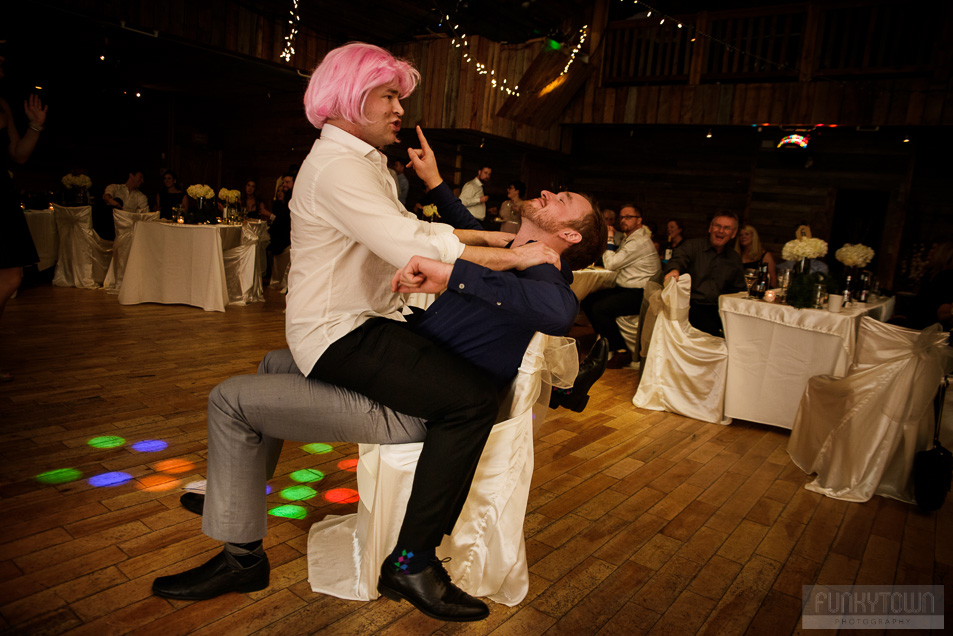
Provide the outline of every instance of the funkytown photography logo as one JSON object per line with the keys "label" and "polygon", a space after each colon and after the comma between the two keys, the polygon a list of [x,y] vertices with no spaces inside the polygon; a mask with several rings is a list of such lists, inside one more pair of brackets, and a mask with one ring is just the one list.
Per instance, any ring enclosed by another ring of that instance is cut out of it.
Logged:
{"label": "funkytown photography logo", "polygon": [[944,586],[916,585],[901,585],[829,586],[802,586],[802,628],[810,629],[944,629]]}

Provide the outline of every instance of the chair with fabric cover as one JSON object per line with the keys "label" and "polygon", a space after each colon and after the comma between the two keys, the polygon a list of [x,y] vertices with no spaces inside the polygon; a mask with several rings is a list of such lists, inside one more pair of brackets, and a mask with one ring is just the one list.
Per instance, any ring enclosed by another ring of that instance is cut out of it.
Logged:
{"label": "chair with fabric cover", "polygon": [[[536,334],[526,350],[518,373],[502,403],[499,420],[491,432],[474,477],[470,492],[453,531],[436,550],[439,558],[451,557],[446,567],[454,582],[468,593],[511,606],[520,603],[528,591],[529,581],[523,531],[523,525],[533,468],[533,431],[546,419],[551,385],[570,388],[578,370],[578,356],[574,340]],[[352,600],[368,600],[378,597],[377,584],[381,565],[396,543],[410,491],[422,443],[387,445],[361,445],[357,476],[360,499],[357,513],[345,516],[328,517],[312,526],[308,543],[309,581],[314,591]]]}
{"label": "chair with fabric cover", "polygon": [[289,246],[279,254],[273,255],[272,268],[272,275],[269,287],[277,288],[283,293],[287,293],[288,275],[290,269],[291,247]]}
{"label": "chair with fabric cover", "polygon": [[914,504],[912,472],[915,452],[926,449],[933,432],[933,401],[945,370],[949,368],[952,357],[946,334],[936,325],[921,332],[880,322],[865,315],[859,326],[855,360],[844,377],[816,376],[810,379],[801,400],[787,449],[794,463],[807,473],[816,473],[817,477],[804,487],[829,497],[854,502],[866,501],[877,494]]}
{"label": "chair with fabric cover", "polygon": [[[632,357],[633,361],[637,362],[643,359],[647,353],[649,341],[657,312],[657,303],[655,311],[651,312],[651,299],[662,290],[662,273],[660,271],[648,281],[643,289],[643,298],[639,315],[617,316],[616,322],[627,348]],[[646,333],[644,326],[648,326],[648,333]]]}
{"label": "chair with fabric cover", "polygon": [[705,333],[691,326],[688,320],[691,280],[690,275],[682,274],[677,281],[669,279],[658,296],[660,307],[651,338],[650,346],[642,366],[642,375],[633,402],[636,407],[652,410],[673,412],[687,417],[713,423],[728,423],[723,420],[727,365],[727,346],[724,340]]}
{"label": "chair with fabric cover", "polygon": [[103,286],[109,293],[117,293],[121,285],[135,230],[135,226],[140,222],[145,221],[153,222],[159,220],[159,212],[150,212],[140,213],[114,209],[113,214],[116,238],[113,243],[113,252]]}
{"label": "chair with fabric cover", "polygon": [[92,227],[92,206],[64,207],[53,203],[54,215],[60,240],[58,258],[53,280],[53,284],[57,286],[95,289],[101,287],[105,278],[111,257],[112,241],[103,240]]}
{"label": "chair with fabric cover", "polygon": [[259,253],[259,244],[267,230],[267,224],[262,222],[247,222],[242,227],[241,245],[225,251],[223,256],[229,300],[229,304],[244,305],[250,302],[264,302]]}

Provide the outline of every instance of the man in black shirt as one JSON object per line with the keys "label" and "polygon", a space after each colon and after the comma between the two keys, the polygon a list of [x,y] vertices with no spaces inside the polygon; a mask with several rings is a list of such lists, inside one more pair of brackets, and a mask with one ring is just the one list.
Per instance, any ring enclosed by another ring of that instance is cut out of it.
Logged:
{"label": "man in black shirt", "polygon": [[723,210],[715,214],[709,228],[709,237],[686,240],[675,249],[673,257],[667,264],[665,279],[676,278],[682,273],[690,274],[692,280],[689,319],[690,324],[700,330],[718,337],[724,337],[721,321],[718,311],[718,295],[746,290],[741,256],[729,246],[737,234],[739,224],[738,217],[734,212]]}

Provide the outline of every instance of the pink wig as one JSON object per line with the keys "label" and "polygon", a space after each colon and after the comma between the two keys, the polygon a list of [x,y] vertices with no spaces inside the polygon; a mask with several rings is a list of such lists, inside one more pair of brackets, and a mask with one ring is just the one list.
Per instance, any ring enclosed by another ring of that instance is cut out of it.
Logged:
{"label": "pink wig", "polygon": [[353,123],[365,124],[369,123],[362,113],[367,94],[376,87],[396,82],[401,99],[413,92],[420,78],[419,72],[407,61],[396,58],[384,49],[367,43],[353,42],[330,51],[314,70],[304,97],[305,112],[308,119],[316,128],[321,129],[329,118],[342,118]]}

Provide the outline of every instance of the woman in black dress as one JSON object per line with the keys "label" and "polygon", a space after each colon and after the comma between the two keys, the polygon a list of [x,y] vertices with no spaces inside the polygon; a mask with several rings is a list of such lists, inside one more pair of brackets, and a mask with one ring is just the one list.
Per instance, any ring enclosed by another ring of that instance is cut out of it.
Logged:
{"label": "woman in black dress", "polygon": [[157,208],[160,213],[160,218],[165,219],[171,219],[173,216],[173,208],[178,207],[184,207],[184,203],[185,195],[179,185],[177,175],[168,169],[163,175],[163,187],[157,194]]}
{"label": "woman in black dress", "polygon": [[[23,276],[23,267],[35,264],[39,259],[9,172],[10,164],[24,164],[32,153],[43,129],[46,118],[47,109],[36,95],[32,95],[24,103],[24,111],[29,122],[25,132],[22,136],[15,126],[12,110],[6,100],[0,98],[0,141],[4,146],[0,161],[0,223],[3,227],[0,237],[0,317],[7,302],[18,288]],[[0,381],[9,381],[13,379],[10,374],[0,372]],[[4,58],[0,55],[0,80],[4,77],[3,66]]]}

